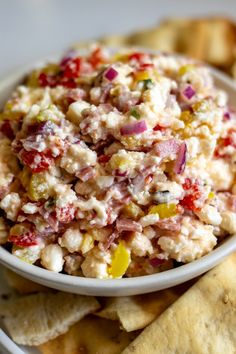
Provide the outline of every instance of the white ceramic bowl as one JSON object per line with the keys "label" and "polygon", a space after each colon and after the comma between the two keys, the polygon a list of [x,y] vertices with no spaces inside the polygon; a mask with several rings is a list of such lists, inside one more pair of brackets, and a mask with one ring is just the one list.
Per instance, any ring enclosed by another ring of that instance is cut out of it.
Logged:
{"label": "white ceramic bowl", "polygon": [[[33,265],[27,264],[11,254],[2,247],[0,247],[0,263],[11,269],[24,277],[46,286],[68,292],[87,295],[106,296],[120,296],[141,294],[163,289],[182,283],[195,277],[207,271],[219,263],[228,255],[236,250],[236,235],[227,238],[221,245],[207,255],[198,260],[180,267],[155,274],[139,277],[109,280],[104,280],[88,278],[78,277],[52,272]],[[0,106],[4,103],[15,86],[20,83],[24,75],[30,68],[26,68],[10,76],[0,82]],[[225,75],[214,69],[210,69],[215,80],[217,86],[227,91],[232,106],[236,100],[236,83]]]}

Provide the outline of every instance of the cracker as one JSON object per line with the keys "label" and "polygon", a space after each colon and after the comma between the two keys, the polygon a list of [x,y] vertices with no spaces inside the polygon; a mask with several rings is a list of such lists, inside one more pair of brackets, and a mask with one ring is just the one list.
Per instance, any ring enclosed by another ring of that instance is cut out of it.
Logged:
{"label": "cracker", "polygon": [[235,354],[236,332],[236,252],[220,265],[209,272],[205,275],[148,327],[121,353],[124,354],[155,354],[210,354],[208,353],[220,354],[224,353],[231,354]]}
{"label": "cracker", "polygon": [[50,340],[67,331],[69,327],[81,319],[88,314],[97,310],[100,306],[96,299],[92,297],[71,294],[60,292],[55,293],[39,293],[22,297],[0,304],[0,314],[3,318],[6,328],[14,341],[19,344],[30,345],[38,345]]}
{"label": "cracker", "polygon": [[8,285],[18,292],[19,294],[24,295],[39,292],[49,291],[52,290],[40,284],[38,284],[27,279],[22,277],[9,269],[5,269],[5,270],[4,274],[7,281]]}
{"label": "cracker", "polygon": [[121,323],[122,328],[128,332],[133,331],[144,328],[148,325],[179,297],[184,292],[185,292],[190,285],[190,282],[180,286],[165,290],[143,295],[108,298],[105,301],[103,309],[95,314],[101,317],[113,320],[117,320]]}
{"label": "cracker", "polygon": [[38,347],[39,351],[43,354],[50,354],[54,353],[67,354],[107,354],[120,354],[123,349],[137,336],[137,333],[127,333],[121,330],[120,330],[118,322],[107,320],[90,315],[80,321],[71,327],[68,332]]}

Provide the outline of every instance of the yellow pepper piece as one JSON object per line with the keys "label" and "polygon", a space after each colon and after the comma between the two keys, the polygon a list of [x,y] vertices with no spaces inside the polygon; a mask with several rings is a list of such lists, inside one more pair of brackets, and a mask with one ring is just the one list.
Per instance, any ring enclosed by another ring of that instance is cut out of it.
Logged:
{"label": "yellow pepper piece", "polygon": [[151,206],[149,209],[149,213],[147,214],[158,214],[160,218],[161,219],[168,218],[176,215],[177,213],[177,209],[176,204],[168,204],[164,203],[162,204]]}
{"label": "yellow pepper piece", "polygon": [[208,199],[213,199],[215,197],[215,193],[211,191],[208,195]]}
{"label": "yellow pepper piece", "polygon": [[122,171],[125,171],[131,168],[135,165],[135,161],[133,161],[132,157],[127,154],[126,156],[122,156],[118,154],[114,154],[110,160],[110,165],[113,170],[118,169]]}
{"label": "yellow pepper piece", "polygon": [[112,63],[114,60],[114,62],[119,61],[127,61],[128,59],[128,55],[124,54],[116,54],[112,57],[112,61],[111,59]]}
{"label": "yellow pepper piece", "polygon": [[135,72],[135,77],[136,81],[141,81],[149,79],[150,77],[149,73],[146,71],[141,71],[136,73]]}
{"label": "yellow pepper piece", "polygon": [[83,242],[82,243],[81,250],[82,254],[84,254],[91,250],[94,246],[94,240],[92,236],[93,235],[91,235],[87,233],[84,236]]}
{"label": "yellow pepper piece", "polygon": [[202,101],[199,101],[194,104],[192,106],[193,111],[195,112],[199,111],[202,107]]}
{"label": "yellow pepper piece", "polygon": [[113,256],[111,265],[108,271],[112,278],[118,278],[122,277],[125,273],[129,265],[131,260],[129,251],[124,245],[121,241],[115,251]]}
{"label": "yellow pepper piece", "polygon": [[194,70],[195,66],[192,64],[187,64],[185,65],[180,67],[178,73],[181,77],[182,76],[188,72],[192,70]]}
{"label": "yellow pepper piece", "polygon": [[191,111],[183,111],[181,114],[180,119],[186,123],[191,123],[193,120],[193,115],[189,112]]}
{"label": "yellow pepper piece", "polygon": [[42,171],[41,173],[33,174],[30,180],[28,194],[31,200],[37,201],[41,199],[47,199],[50,195],[49,191],[49,187],[46,181],[46,177],[44,173]]}
{"label": "yellow pepper piece", "polygon": [[130,203],[124,206],[122,210],[122,212],[126,217],[131,218],[137,219],[138,218],[144,216],[144,213],[140,207],[136,204],[132,202],[130,202]]}

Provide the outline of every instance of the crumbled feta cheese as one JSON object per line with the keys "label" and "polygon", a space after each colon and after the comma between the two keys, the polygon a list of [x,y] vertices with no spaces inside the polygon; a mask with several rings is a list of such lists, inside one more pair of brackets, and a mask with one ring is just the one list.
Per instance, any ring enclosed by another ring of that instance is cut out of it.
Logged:
{"label": "crumbled feta cheese", "polygon": [[102,201],[97,200],[95,197],[91,197],[89,200],[85,201],[78,201],[77,204],[78,208],[83,211],[90,211],[95,210],[97,215],[90,221],[91,226],[92,225],[97,224],[105,226],[106,225],[107,217],[106,208],[106,204]]}
{"label": "crumbled feta cheese", "polygon": [[135,232],[129,245],[131,252],[137,256],[142,257],[146,256],[147,254],[149,255],[153,253],[153,247],[151,242],[149,238],[145,237],[147,236],[143,234],[138,232]]}
{"label": "crumbled feta cheese", "polygon": [[79,144],[74,144],[70,146],[65,155],[61,158],[60,165],[63,168],[68,172],[72,174],[75,173],[81,169],[90,166],[95,166],[97,157],[96,153],[88,148],[84,147]]}
{"label": "crumbled feta cheese", "polygon": [[44,267],[49,270],[56,272],[61,272],[63,268],[64,261],[63,256],[63,251],[61,247],[57,244],[49,244],[51,245],[47,245],[41,252],[41,262]]}
{"label": "crumbled feta cheese", "polygon": [[105,257],[104,259],[96,258],[95,254],[94,253],[96,252],[90,252],[86,257],[81,266],[82,271],[85,277],[104,279],[105,279],[109,277],[108,272],[108,268]]}
{"label": "crumbled feta cheese", "polygon": [[24,204],[22,207],[22,211],[27,214],[35,214],[39,209],[39,208],[36,204],[32,203],[29,202],[29,203]]}
{"label": "crumbled feta cheese", "polygon": [[8,219],[14,221],[15,221],[21,206],[21,199],[18,193],[14,193],[12,192],[4,197],[0,203],[0,207],[5,211]]}
{"label": "crumbled feta cheese", "polygon": [[155,225],[159,220],[159,215],[157,214],[148,214],[150,215],[146,215],[142,217],[141,217],[139,221],[143,228],[144,227],[152,225]]}
{"label": "crumbled feta cheese", "polygon": [[218,212],[216,208],[210,205],[205,204],[201,210],[194,213],[199,217],[199,219],[205,223],[210,224],[216,226],[220,225],[220,224],[222,220],[220,213]]}
{"label": "crumbled feta cheese", "polygon": [[213,249],[217,242],[216,238],[213,234],[213,227],[208,225],[204,225],[199,222],[190,221],[190,218],[184,216],[183,224],[181,230],[179,234],[173,237],[165,236],[161,236],[158,240],[158,244],[161,248],[169,257],[174,259],[180,262],[190,262],[194,260],[199,258]]}
{"label": "crumbled feta cheese", "polygon": [[231,234],[232,234],[236,233],[236,213],[231,211],[226,211],[222,213],[221,212],[222,221],[220,225],[221,227],[222,228]]}
{"label": "crumbled feta cheese", "polygon": [[77,252],[79,251],[83,241],[83,236],[78,227],[69,227],[62,236],[63,237],[59,238],[58,242],[62,248],[63,247],[66,248],[70,253]]}
{"label": "crumbled feta cheese", "polygon": [[78,101],[70,104],[67,114],[67,118],[72,122],[77,125],[81,122],[82,116],[82,112],[84,109],[88,109],[90,106],[90,104],[88,102],[84,101]]}
{"label": "crumbled feta cheese", "polygon": [[234,176],[233,175],[232,171],[229,164],[225,161],[222,159],[214,159],[216,160],[211,160],[207,162],[206,168],[209,174],[214,189],[219,190],[226,190],[230,189],[231,185],[232,185]]}

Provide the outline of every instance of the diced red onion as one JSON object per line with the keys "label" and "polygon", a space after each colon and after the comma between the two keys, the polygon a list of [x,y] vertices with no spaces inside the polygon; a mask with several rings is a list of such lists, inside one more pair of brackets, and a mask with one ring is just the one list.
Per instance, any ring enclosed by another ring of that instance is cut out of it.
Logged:
{"label": "diced red onion", "polygon": [[165,261],[164,259],[154,258],[153,258],[149,260],[149,262],[153,267],[157,267],[163,264]]}
{"label": "diced red onion", "polygon": [[231,115],[229,111],[226,111],[223,116],[223,120],[226,121],[230,120],[231,119]]}
{"label": "diced red onion", "polygon": [[147,121],[143,120],[136,123],[133,123],[125,125],[120,129],[121,135],[135,135],[140,134],[147,130],[147,127],[146,122]]}
{"label": "diced red onion", "polygon": [[193,86],[188,85],[190,86],[188,86],[184,89],[183,94],[185,97],[186,98],[189,100],[196,94],[196,91],[191,87]]}
{"label": "diced red onion", "polygon": [[55,133],[55,129],[58,127],[52,121],[48,120],[47,121],[39,122],[37,122],[33,124],[28,126],[27,131],[27,135],[36,135],[40,134],[45,135],[52,135]]}
{"label": "diced red onion", "polygon": [[176,174],[180,174],[184,171],[186,163],[187,147],[185,142],[184,142],[180,145],[179,149],[175,163],[174,167],[174,171]]}
{"label": "diced red onion", "polygon": [[84,182],[88,181],[90,179],[94,176],[94,169],[90,166],[88,167],[86,167],[82,169],[77,173],[76,172],[76,176],[82,180]]}
{"label": "diced red onion", "polygon": [[126,231],[137,232],[141,232],[142,230],[142,225],[130,219],[126,219],[122,218],[123,219],[117,219],[116,223],[116,227],[118,231],[119,232]]}
{"label": "diced red onion", "polygon": [[107,80],[112,81],[117,77],[118,73],[114,68],[111,67],[109,68],[105,71],[104,76]]}
{"label": "diced red onion", "polygon": [[164,158],[174,154],[175,155],[178,153],[180,145],[180,143],[178,140],[174,139],[168,139],[170,140],[163,141],[159,143],[154,146],[154,151],[159,157]]}
{"label": "diced red onion", "polygon": [[120,177],[126,177],[127,175],[127,171],[122,172],[118,169],[116,169],[115,172],[115,176]]}

